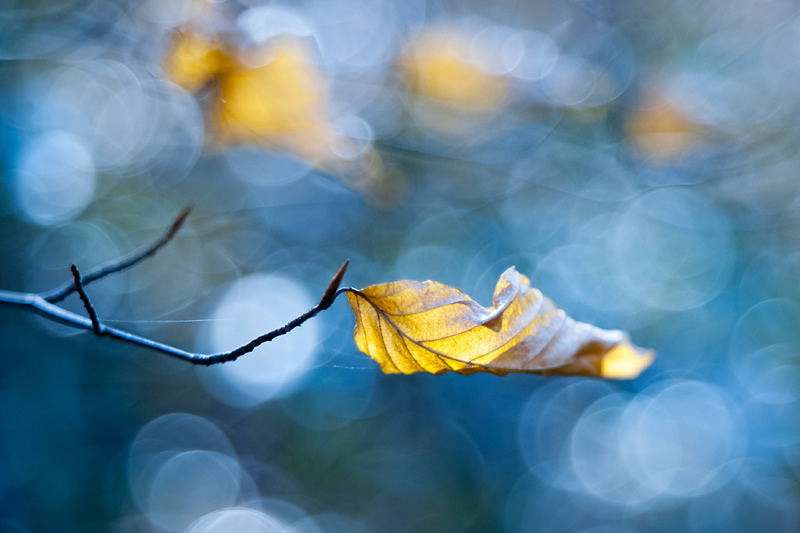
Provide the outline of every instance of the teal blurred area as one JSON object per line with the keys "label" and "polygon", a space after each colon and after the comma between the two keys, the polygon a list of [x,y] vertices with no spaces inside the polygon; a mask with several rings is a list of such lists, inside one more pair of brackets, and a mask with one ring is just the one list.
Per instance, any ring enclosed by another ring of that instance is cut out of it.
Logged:
{"label": "teal blurred area", "polygon": [[[153,258],[86,288],[105,323],[198,353],[228,350],[312,308],[339,265],[350,258],[345,284],[358,287],[401,279],[432,279],[459,288],[487,307],[499,275],[512,265],[574,319],[629,332],[635,344],[656,349],[656,363],[635,380],[622,382],[520,375],[384,375],[353,341],[354,319],[344,299],[300,328],[231,364],[203,368],[0,307],[0,530],[19,532],[451,532],[787,532],[800,530],[800,178],[798,112],[800,108],[800,15],[795,2],[542,0],[535,2],[181,0],[174,1],[9,0],[0,10],[0,289],[38,293],[69,280],[71,262],[86,271],[156,240],[186,204],[195,208],[179,235]],[[83,313],[74,295],[62,305]]]}

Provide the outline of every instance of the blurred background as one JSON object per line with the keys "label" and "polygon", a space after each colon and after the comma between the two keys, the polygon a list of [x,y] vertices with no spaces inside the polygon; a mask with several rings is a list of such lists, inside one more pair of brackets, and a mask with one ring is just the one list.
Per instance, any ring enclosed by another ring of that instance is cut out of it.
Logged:
{"label": "blurred background", "polygon": [[[43,291],[70,279],[70,262],[85,271],[153,242],[186,204],[195,208],[176,240],[147,261],[87,289],[104,322],[199,353],[228,350],[295,317],[315,304],[339,264],[351,258],[344,284],[358,287],[401,279],[432,279],[457,287],[488,307],[497,277],[513,264],[572,318],[631,333],[635,344],[656,349],[659,359],[638,379],[626,382],[516,375],[385,376],[353,343],[354,319],[345,299],[292,333],[231,364],[204,368],[0,308],[0,530],[16,532],[447,532],[797,531],[800,527],[800,237],[800,122],[800,10],[793,0],[455,2],[416,0],[340,0],[336,2],[6,0],[0,17],[0,289]],[[64,307],[81,311],[74,295]]]}

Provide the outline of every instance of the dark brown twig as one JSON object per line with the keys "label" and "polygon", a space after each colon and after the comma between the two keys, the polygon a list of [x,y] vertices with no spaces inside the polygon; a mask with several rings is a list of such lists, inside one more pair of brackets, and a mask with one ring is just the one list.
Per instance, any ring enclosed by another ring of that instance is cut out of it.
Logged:
{"label": "dark brown twig", "polygon": [[218,354],[206,355],[197,360],[193,361],[198,364],[208,365],[235,360],[239,357],[254,350],[258,346],[275,338],[283,335],[291,331],[330,306],[341,291],[339,289],[343,276],[349,263],[348,259],[340,268],[330,281],[328,286],[319,303],[311,309],[283,326],[256,338],[244,345],[232,351]]}
{"label": "dark brown twig", "polygon": [[[152,256],[172,239],[183,224],[191,211],[191,207],[184,207],[162,237],[144,249],[127,257],[91,271],[82,277],[83,286],[117,272],[130,268],[145,259]],[[39,294],[43,299],[51,303],[58,303],[77,290],[74,282],[67,282],[53,290]]]}
{"label": "dark brown twig", "polygon": [[[337,289],[342,278],[338,275],[346,268],[346,263],[333,278],[325,292],[332,292],[334,297],[327,299],[330,303],[325,307],[318,305],[283,326],[256,338],[246,344],[231,351],[212,354],[201,354],[190,352],[115,328],[100,324],[96,316],[90,319],[64,309],[45,300],[38,294],[7,291],[0,291],[0,305],[33,312],[51,320],[73,327],[92,331],[96,334],[154,350],[192,363],[206,366],[231,361],[253,350],[260,345],[293,330],[328,307],[339,294],[352,288]],[[100,333],[96,332],[99,326]]]}
{"label": "dark brown twig", "polygon": [[97,336],[103,336],[103,331],[100,325],[96,312],[87,295],[84,289],[80,274],[75,264],[71,264],[71,269],[76,289],[91,321],[94,332]]}
{"label": "dark brown twig", "polygon": [[[90,282],[132,266],[142,260],[151,256],[174,236],[189,213],[189,209],[184,209],[161,239],[146,249],[126,259],[91,272],[88,276],[82,277],[76,266],[71,266],[73,280],[67,289],[63,286],[49,292],[36,294],[0,290],[0,305],[36,313],[50,320],[74,327],[92,331],[98,336],[104,336],[143,347],[185,360],[192,363],[206,366],[234,360],[243,355],[252,351],[260,345],[293,330],[332,305],[338,295],[349,288],[339,288],[350,260],[342,265],[331,280],[318,304],[308,311],[283,326],[256,338],[246,344],[231,351],[212,354],[200,354],[186,351],[154,340],[101,324],[85,290],[85,285]],[[73,292],[77,291],[89,317],[88,318],[64,309],[54,304]]]}

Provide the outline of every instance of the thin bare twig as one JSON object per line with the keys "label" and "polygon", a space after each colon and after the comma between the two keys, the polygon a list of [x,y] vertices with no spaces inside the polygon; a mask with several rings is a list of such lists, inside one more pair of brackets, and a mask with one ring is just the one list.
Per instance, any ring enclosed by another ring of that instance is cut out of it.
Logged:
{"label": "thin bare twig", "polygon": [[[206,366],[231,361],[253,350],[262,344],[287,333],[298,327],[321,311],[330,307],[338,295],[348,288],[339,288],[348,264],[349,260],[344,263],[331,280],[318,304],[308,311],[283,326],[258,337],[246,344],[231,351],[212,354],[200,354],[187,351],[141,336],[101,324],[96,312],[85,291],[85,285],[108,275],[125,269],[152,255],[172,238],[179,229],[189,212],[188,208],[182,211],[162,238],[144,250],[130,257],[93,271],[83,278],[76,266],[71,266],[73,280],[66,289],[66,285],[45,293],[36,294],[0,290],[0,305],[12,308],[36,313],[50,320],[73,327],[92,331],[98,336],[104,336],[163,353],[192,363]],[[78,293],[90,318],[86,318],[54,304],[74,292]]]}
{"label": "thin bare twig", "polygon": [[71,271],[73,275],[74,283],[77,290],[91,321],[94,332],[97,336],[102,336],[103,332],[98,319],[97,314],[84,289],[81,276],[75,264],[71,264]]}
{"label": "thin bare twig", "polygon": [[[115,261],[91,271],[82,277],[82,282],[84,286],[109,275],[132,267],[144,259],[152,256],[172,239],[181,227],[191,211],[191,207],[184,207],[161,238],[142,250],[120,260]],[[54,290],[38,294],[49,303],[58,303],[77,290],[76,285],[72,282],[66,282]]]}

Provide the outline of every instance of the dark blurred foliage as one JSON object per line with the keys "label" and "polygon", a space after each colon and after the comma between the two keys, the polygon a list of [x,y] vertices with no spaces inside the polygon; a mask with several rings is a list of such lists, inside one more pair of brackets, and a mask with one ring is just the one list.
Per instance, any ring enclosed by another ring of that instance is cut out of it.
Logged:
{"label": "dark blurred foliage", "polygon": [[[183,205],[195,206],[185,230],[153,259],[88,288],[101,317],[110,324],[201,352],[229,349],[311,308],[344,258],[352,261],[344,283],[359,286],[399,279],[433,279],[460,288],[487,306],[498,275],[512,264],[571,316],[600,326],[630,331],[636,344],[657,349],[657,363],[632,383],[528,376],[386,376],[354,346],[352,315],[343,300],[301,328],[230,365],[202,368],[0,308],[0,529],[6,531],[113,532],[655,531],[797,531],[800,527],[800,344],[798,107],[800,102],[800,22],[795,1],[608,1],[470,2],[399,1],[209,2],[9,0],[0,11],[0,289],[45,291],[69,279],[70,262],[85,270],[134,250],[159,236]],[[81,310],[74,296],[65,306]]]}

